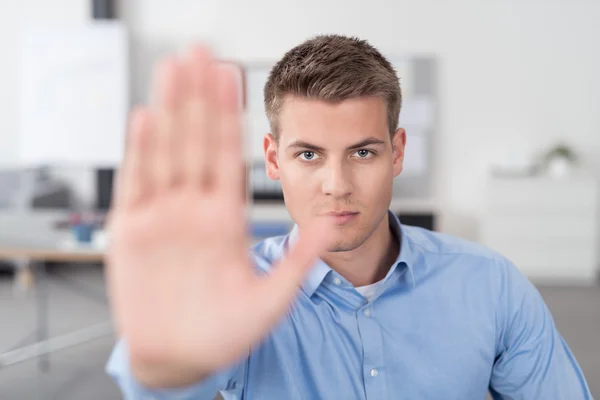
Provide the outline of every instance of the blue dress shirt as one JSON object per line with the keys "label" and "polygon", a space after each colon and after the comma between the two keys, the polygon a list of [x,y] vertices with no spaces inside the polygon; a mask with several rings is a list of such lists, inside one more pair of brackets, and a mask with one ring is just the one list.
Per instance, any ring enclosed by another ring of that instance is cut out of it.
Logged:
{"label": "blue dress shirt", "polygon": [[[495,399],[560,400],[592,399],[582,372],[569,348],[555,327],[552,317],[538,291],[509,260],[479,245],[446,235],[404,225],[390,212],[390,226],[400,241],[400,254],[369,302],[342,276],[321,261],[317,262],[304,283],[295,302],[283,320],[238,364],[217,372],[210,378],[186,388],[149,390],[136,381],[129,368],[126,342],[118,341],[107,365],[107,372],[115,379],[126,399],[188,400],[212,399],[218,390],[227,399],[350,399],[483,400],[489,391]],[[281,257],[287,243],[294,239],[296,228],[288,235],[270,238],[254,246],[252,252],[258,268],[266,273],[275,260]]]}

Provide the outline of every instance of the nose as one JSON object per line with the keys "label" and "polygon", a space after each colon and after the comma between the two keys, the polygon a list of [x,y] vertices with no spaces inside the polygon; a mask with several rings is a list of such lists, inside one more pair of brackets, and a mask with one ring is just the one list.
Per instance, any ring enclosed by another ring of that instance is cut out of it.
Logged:
{"label": "nose", "polygon": [[343,198],[349,196],[353,190],[353,186],[351,182],[350,171],[344,167],[343,163],[336,163],[336,165],[330,165],[326,167],[324,173],[325,177],[322,186],[323,193],[328,196],[332,196],[334,198]]}

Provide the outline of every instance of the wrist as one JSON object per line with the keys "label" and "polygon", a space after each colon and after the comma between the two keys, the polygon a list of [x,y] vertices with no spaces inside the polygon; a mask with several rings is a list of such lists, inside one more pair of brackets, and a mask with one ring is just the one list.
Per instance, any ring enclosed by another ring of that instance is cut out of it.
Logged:
{"label": "wrist", "polygon": [[199,383],[209,377],[211,373],[191,369],[177,366],[172,366],[165,364],[161,365],[137,362],[131,361],[131,367],[132,373],[135,379],[143,386],[149,389],[167,389],[184,388]]}

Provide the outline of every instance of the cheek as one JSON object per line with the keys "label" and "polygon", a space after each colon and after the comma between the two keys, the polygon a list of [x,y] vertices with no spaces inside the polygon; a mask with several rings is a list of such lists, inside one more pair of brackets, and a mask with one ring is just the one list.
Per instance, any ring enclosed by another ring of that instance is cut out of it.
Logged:
{"label": "cheek", "polygon": [[355,191],[360,193],[375,200],[381,197],[382,194],[386,194],[391,191],[391,187],[393,180],[393,170],[390,164],[379,163],[376,165],[371,165],[366,168],[361,168],[357,169],[354,177],[355,187]]}
{"label": "cheek", "polygon": [[280,163],[280,176],[283,184],[287,184],[289,185],[298,183],[302,183],[303,179],[306,174],[302,169],[297,167],[295,164],[290,162]]}
{"label": "cheek", "polygon": [[299,166],[294,163],[285,163],[280,165],[280,181],[283,189],[288,196],[301,197],[309,195],[311,192],[311,188],[314,188],[318,183],[314,173],[310,168]]}
{"label": "cheek", "polygon": [[381,158],[368,165],[360,166],[356,169],[356,174],[361,174],[361,178],[368,179],[372,181],[381,182],[390,179],[393,174],[393,167],[392,162],[385,159]]}

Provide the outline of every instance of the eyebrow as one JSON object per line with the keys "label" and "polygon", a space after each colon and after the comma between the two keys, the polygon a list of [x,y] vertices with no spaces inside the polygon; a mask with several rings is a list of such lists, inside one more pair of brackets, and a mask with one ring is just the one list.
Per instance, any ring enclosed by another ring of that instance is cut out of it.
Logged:
{"label": "eyebrow", "polygon": [[[351,145],[346,148],[346,150],[352,150],[364,147],[370,145],[380,145],[385,144],[385,141],[374,137],[369,137],[357,143]],[[295,140],[287,146],[287,149],[297,148],[301,148],[306,149],[313,151],[324,151],[325,149],[321,147],[302,140]]]}

